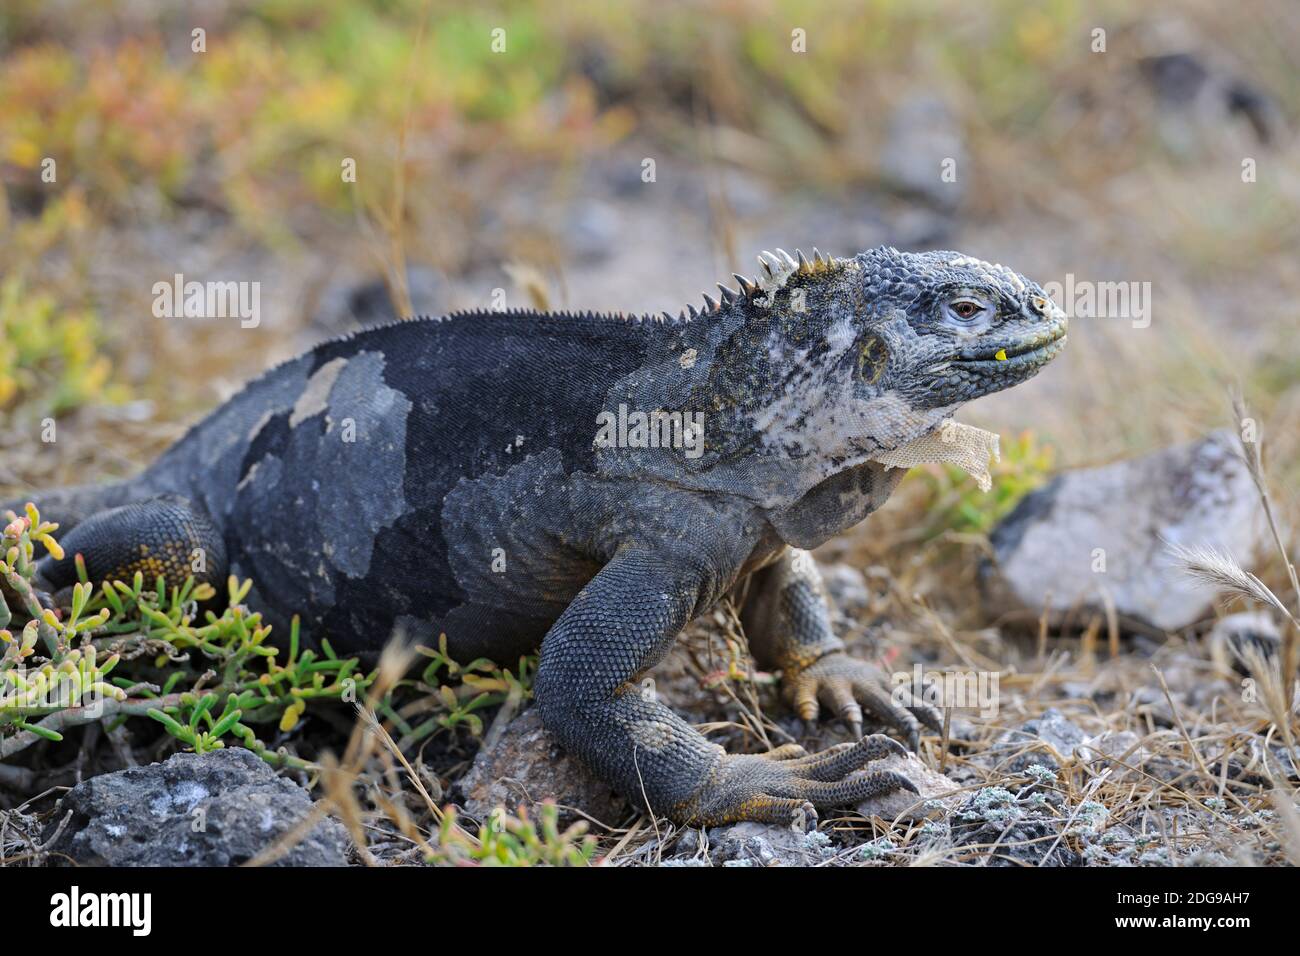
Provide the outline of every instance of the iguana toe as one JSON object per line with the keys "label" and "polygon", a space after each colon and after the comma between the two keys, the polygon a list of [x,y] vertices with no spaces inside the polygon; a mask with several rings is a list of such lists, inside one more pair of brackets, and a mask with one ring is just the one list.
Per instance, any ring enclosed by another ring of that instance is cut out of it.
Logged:
{"label": "iguana toe", "polygon": [[818,700],[826,704],[847,724],[854,736],[861,736],[864,708],[880,721],[903,734],[912,750],[918,750],[922,724],[938,732],[942,727],[942,718],[936,709],[914,698],[906,688],[898,688],[892,692],[886,689],[887,677],[879,668],[839,651],[825,655],[804,668],[786,673],[784,677],[785,694],[803,720],[812,721],[819,713]]}
{"label": "iguana toe", "polygon": [[784,747],[772,755],[725,755],[704,785],[674,815],[694,825],[708,826],[746,820],[809,826],[809,808],[830,808],[852,805],[879,794],[902,790],[918,793],[916,786],[902,774],[890,771],[862,773],[861,768],[869,762],[892,754],[907,753],[898,743],[882,735],[872,735],[853,744],[839,746],[820,753],[782,759]]}
{"label": "iguana toe", "polygon": [[862,738],[856,744],[842,744],[817,753],[791,760],[788,765],[794,771],[810,780],[823,781],[836,780],[860,768],[867,762],[892,755],[906,756],[909,751],[899,743],[881,733]]}

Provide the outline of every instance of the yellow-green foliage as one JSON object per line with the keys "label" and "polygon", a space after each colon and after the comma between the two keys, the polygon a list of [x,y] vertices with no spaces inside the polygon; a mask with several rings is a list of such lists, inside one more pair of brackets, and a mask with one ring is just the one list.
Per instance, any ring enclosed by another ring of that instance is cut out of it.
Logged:
{"label": "yellow-green foliage", "polygon": [[[126,694],[106,682],[120,658],[115,654],[102,661],[89,637],[107,622],[108,611],[85,615],[92,589],[88,584],[73,588],[70,611],[63,617],[41,607],[31,583],[36,544],[40,544],[55,557],[63,555],[52,535],[58,525],[42,521],[35,507],[28,506],[27,513],[8,522],[0,534],[0,682],[0,732],[8,728],[54,741],[63,739],[55,727],[39,725],[40,718],[68,709],[84,707],[96,700],[123,700]],[[18,636],[7,629],[14,617],[3,593],[7,592],[19,602],[27,619]]]}
{"label": "yellow-green foliage", "polygon": [[[170,589],[160,577],[148,588],[138,572],[132,582],[104,582],[97,593],[77,558],[82,581],[72,589],[70,609],[63,616],[41,606],[33,581],[36,544],[58,558],[63,553],[52,535],[58,526],[42,520],[33,506],[4,527],[0,568],[0,723],[0,753],[16,752],[25,741],[4,741],[5,731],[60,741],[60,727],[121,715],[149,715],[189,748],[201,753],[224,746],[223,736],[230,734],[272,763],[280,760],[260,742],[250,724],[277,722],[281,731],[291,730],[312,700],[359,701],[373,678],[361,672],[356,658],[341,659],[323,642],[322,653],[300,648],[297,621],[291,626],[287,656],[267,641],[272,629],[242,603],[252,583],[229,580],[226,607],[220,615],[198,609],[215,595],[213,587],[188,581]],[[93,713],[81,713],[85,695],[91,692],[104,703]],[[132,660],[131,676],[109,674],[124,656]],[[6,629],[16,614],[27,620],[18,637]],[[62,695],[51,702],[50,688]]]}
{"label": "yellow-green foliage", "polygon": [[418,646],[414,650],[430,659],[417,681],[402,682],[422,694],[435,695],[441,705],[432,716],[418,723],[412,723],[388,702],[381,703],[376,709],[393,722],[403,735],[403,743],[418,741],[439,729],[465,728],[475,737],[482,736],[483,721],[476,712],[510,701],[513,709],[532,696],[532,676],[536,669],[537,655],[527,655],[519,659],[517,673],[501,668],[486,658],[477,659],[465,665],[458,664],[448,656],[446,634],[441,634],[438,649]]}
{"label": "yellow-green foliage", "polygon": [[116,401],[125,396],[122,387],[110,385],[111,363],[100,351],[101,331],[97,314],[89,309],[62,309],[52,295],[29,287],[19,276],[10,276],[0,283],[0,412],[9,412],[20,406],[35,417],[61,413],[93,401]]}
{"label": "yellow-green foliage", "polygon": [[[35,184],[44,157],[57,159],[60,181],[77,182],[107,208],[122,208],[144,188],[172,201],[197,185],[193,176],[219,153],[220,161],[204,180],[207,201],[225,203],[251,232],[266,233],[277,218],[266,213],[306,201],[346,211],[354,197],[339,175],[344,156],[358,160],[358,182],[381,189],[391,178],[393,138],[404,122],[423,134],[459,121],[494,124],[504,144],[549,125],[542,113],[544,97],[557,84],[564,45],[539,43],[543,10],[520,11],[508,17],[507,55],[493,53],[489,42],[499,18],[460,6],[444,8],[425,37],[418,60],[411,54],[423,3],[323,2],[277,2],[208,29],[203,52],[191,52],[188,26],[175,37],[158,28],[112,46],[98,46],[87,56],[70,45],[38,44],[16,48],[0,66],[0,159],[20,171],[15,181]],[[176,40],[184,40],[186,52],[176,55]]]}
{"label": "yellow-green foliage", "polygon": [[[812,179],[837,180],[868,174],[866,152],[841,147],[884,122],[885,110],[845,111],[844,105],[881,96],[880,77],[905,74],[921,51],[962,86],[984,115],[1028,130],[1050,103],[1053,73],[1066,57],[1086,58],[1086,7],[1078,0],[1029,5],[1001,0],[992,12],[951,11],[952,30],[935,31],[932,5],[883,0],[870,4],[762,2],[704,6],[643,0],[613,5],[591,1],[551,5],[509,0],[485,9],[446,0],[278,0],[230,4],[226,16],[209,19],[203,52],[191,52],[190,22],[159,15],[116,44],[92,45],[88,54],[70,42],[19,44],[0,64],[0,160],[18,170],[17,182],[33,183],[43,157],[58,159],[61,182],[77,182],[109,207],[128,209],[128,198],[146,188],[172,200],[199,187],[209,202],[223,202],[255,234],[283,228],[270,210],[289,210],[304,201],[346,212],[357,195],[339,176],[343,157],[357,159],[359,184],[374,199],[390,184],[397,130],[406,127],[415,141],[530,152],[534,159],[570,155],[595,138],[614,137],[688,96],[713,106],[726,123],[750,132]],[[55,29],[39,8],[18,4],[9,14],[14,32],[37,40]],[[792,29],[805,31],[808,54],[792,53]],[[595,92],[615,95],[601,108]],[[691,122],[679,109],[671,123]]]}
{"label": "yellow-green foliage", "polygon": [[588,866],[597,850],[595,838],[587,834],[587,821],[577,821],[561,833],[558,826],[559,812],[555,804],[548,801],[538,807],[539,822],[530,819],[526,808],[521,807],[516,815],[499,808],[495,809],[479,832],[477,846],[457,825],[457,816],[453,807],[444,813],[435,854],[428,862],[443,865],[520,866],[546,865],[557,866]]}
{"label": "yellow-green foliage", "polygon": [[[324,639],[318,650],[302,646],[297,618],[292,621],[286,647],[271,642],[272,628],[244,604],[253,582],[229,578],[222,613],[204,608],[216,595],[214,587],[189,580],[171,587],[161,577],[148,584],[138,571],[132,581],[90,582],[78,555],[80,582],[72,591],[70,604],[61,615],[42,607],[33,579],[37,545],[58,558],[63,553],[53,535],[59,526],[44,521],[30,504],[26,513],[3,527],[0,547],[0,755],[13,754],[40,739],[61,740],[60,728],[94,720],[144,716],[155,719],[186,748],[202,753],[237,741],[271,763],[307,767],[304,761],[268,748],[259,737],[258,726],[274,725],[282,734],[295,730],[310,705],[361,703],[376,676],[363,672],[357,658],[340,657]],[[430,661],[419,675],[402,680],[373,706],[398,733],[405,748],[441,732],[483,734],[482,709],[507,704],[514,710],[530,697],[535,657],[522,657],[514,673],[481,659],[462,666],[447,657],[445,635],[436,649],[417,647]],[[92,715],[77,710],[90,690],[106,703]],[[39,702],[54,685],[72,691],[52,707]]]}
{"label": "yellow-green foliage", "polygon": [[1050,477],[1055,458],[1053,446],[1040,442],[1032,431],[1026,431],[1009,441],[1003,440],[1000,461],[990,468],[992,489],[984,493],[965,472],[953,465],[934,465],[915,469],[909,474],[908,481],[923,482],[927,488],[927,500],[924,506],[928,517],[928,534],[934,535],[945,531],[987,533],[1028,493],[1039,487]]}

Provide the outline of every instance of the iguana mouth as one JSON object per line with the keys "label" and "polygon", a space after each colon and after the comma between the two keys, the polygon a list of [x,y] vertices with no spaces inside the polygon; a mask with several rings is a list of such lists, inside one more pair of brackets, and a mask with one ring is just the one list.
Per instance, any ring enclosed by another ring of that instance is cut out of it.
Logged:
{"label": "iguana mouth", "polygon": [[1011,368],[1044,363],[1055,357],[1064,347],[1067,341],[1066,328],[1062,325],[1035,336],[1021,339],[1013,343],[996,348],[990,347],[963,349],[951,363],[969,367],[994,367]]}

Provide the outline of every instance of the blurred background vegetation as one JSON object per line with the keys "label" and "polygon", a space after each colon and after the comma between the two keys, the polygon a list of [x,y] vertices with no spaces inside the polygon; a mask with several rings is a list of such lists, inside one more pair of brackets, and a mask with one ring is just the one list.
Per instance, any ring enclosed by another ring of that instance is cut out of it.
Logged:
{"label": "blurred background vegetation", "polygon": [[[1226,386],[1240,380],[1264,423],[1288,491],[1300,473],[1300,270],[1300,154],[1290,128],[1300,111],[1300,8],[1289,2],[1141,4],[1110,2],[791,2],[455,3],[426,0],[240,0],[186,4],[85,0],[8,0],[0,12],[0,328],[0,485],[6,489],[127,474],[241,381],[322,337],[389,314],[485,305],[500,287],[518,304],[674,312],[770,246],[850,254],[866,246],[949,247],[1010,265],[1040,280],[1151,282],[1151,327],[1116,318],[1076,319],[1066,356],[1027,388],[977,404],[965,418],[1012,433],[1033,427],[1061,466],[1102,461],[1227,423]],[[151,286],[172,277],[262,282],[262,326],[153,317]],[[59,454],[40,442],[37,421],[59,415]],[[957,182],[939,182],[938,161],[956,159]],[[1242,159],[1256,161],[1257,181],[1242,182]],[[56,161],[57,181],[42,181],[44,159]],[[356,160],[356,182],[340,176],[343,160]],[[655,182],[641,180],[646,158],[655,160]]]}

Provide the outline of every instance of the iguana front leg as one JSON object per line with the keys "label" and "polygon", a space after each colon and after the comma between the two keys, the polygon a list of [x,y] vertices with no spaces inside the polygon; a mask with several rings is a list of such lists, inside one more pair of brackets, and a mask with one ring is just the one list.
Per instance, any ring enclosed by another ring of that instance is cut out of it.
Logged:
{"label": "iguana front leg", "polygon": [[764,667],[781,669],[783,693],[803,720],[813,721],[819,713],[819,703],[824,703],[847,723],[855,737],[862,736],[863,704],[873,716],[902,733],[913,750],[918,748],[921,724],[941,731],[941,714],[931,706],[913,698],[906,688],[889,691],[887,676],[878,667],[848,655],[832,629],[823,584],[815,563],[808,551],[790,548],[771,566],[753,576],[740,616],[755,659]]}
{"label": "iguana front leg", "polygon": [[544,638],[535,687],[545,727],[572,753],[637,803],[684,824],[707,825],[743,820],[786,823],[796,818],[815,819],[815,807],[849,806],[877,793],[915,787],[896,773],[854,774],[866,763],[899,747],[885,737],[869,738],[853,746],[810,756],[730,755],[708,741],[639,683],[643,674],[661,660],[691,616],[714,600],[721,574],[700,562],[629,546],[618,552],[575,598]]}

